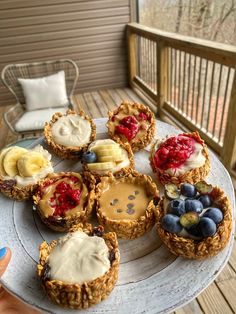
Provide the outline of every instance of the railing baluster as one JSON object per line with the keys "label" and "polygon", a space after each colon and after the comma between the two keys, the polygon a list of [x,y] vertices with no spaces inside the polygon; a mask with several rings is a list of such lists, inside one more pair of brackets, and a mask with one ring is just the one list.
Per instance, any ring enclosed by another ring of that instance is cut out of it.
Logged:
{"label": "railing baluster", "polygon": [[187,95],[187,106],[186,110],[187,108],[186,113],[188,117],[189,115],[189,100],[190,88],[191,72],[191,55],[189,54],[188,70],[188,80]]}
{"label": "railing baluster", "polygon": [[181,52],[179,49],[179,61],[178,63],[179,65],[178,69],[179,73],[179,77],[178,92],[178,109],[182,108],[181,107],[181,96],[180,98],[181,94],[181,67],[182,69],[181,64],[181,58],[182,60],[181,56]]}
{"label": "railing baluster", "polygon": [[182,77],[183,81],[182,90],[182,98],[181,111],[184,112],[184,108],[185,96],[185,79],[186,63],[186,52],[184,52],[183,69],[183,73]]}
{"label": "railing baluster", "polygon": [[198,81],[197,94],[196,110],[196,123],[200,123],[198,121],[199,105],[199,101],[201,92],[201,78],[202,62],[202,58],[200,58],[199,73]]}
{"label": "railing baluster", "polygon": [[220,90],[221,84],[222,68],[222,65],[220,65],[220,69],[218,83],[217,91],[216,104],[214,119],[213,126],[212,136],[214,137],[215,136],[216,122],[218,113],[219,99]]}
{"label": "railing baluster", "polygon": [[193,115],[195,103],[194,104],[195,96],[195,85],[196,69],[196,54],[194,57],[194,64],[193,75],[192,90],[192,95],[191,110],[191,120],[193,120]]}
{"label": "railing baluster", "polygon": [[211,110],[212,95],[214,84],[214,78],[215,66],[215,62],[213,62],[213,65],[211,79],[211,83],[210,92],[208,106],[208,111],[207,122],[206,129],[208,133],[209,131],[209,125]]}
{"label": "railing baluster", "polygon": [[202,108],[201,123],[201,127],[203,127],[203,122],[204,122],[203,120],[205,112],[205,105],[206,95],[206,91],[208,72],[208,60],[206,60],[206,67],[205,74],[204,85],[203,85],[204,87],[202,101]]}
{"label": "railing baluster", "polygon": [[174,66],[175,70],[174,81],[174,105],[176,108],[177,103],[176,105],[176,96],[177,80],[177,51],[175,48],[174,53],[175,51]]}

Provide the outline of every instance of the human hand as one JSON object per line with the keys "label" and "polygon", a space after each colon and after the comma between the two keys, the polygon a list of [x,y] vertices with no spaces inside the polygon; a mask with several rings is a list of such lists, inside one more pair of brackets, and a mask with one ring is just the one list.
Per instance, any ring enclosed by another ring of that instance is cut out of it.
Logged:
{"label": "human hand", "polygon": [[[9,293],[0,285],[0,313],[3,314],[42,314],[42,313],[38,311],[33,309]],[[0,277],[3,275],[11,258],[11,252],[9,248],[3,248],[1,249],[0,250]]]}

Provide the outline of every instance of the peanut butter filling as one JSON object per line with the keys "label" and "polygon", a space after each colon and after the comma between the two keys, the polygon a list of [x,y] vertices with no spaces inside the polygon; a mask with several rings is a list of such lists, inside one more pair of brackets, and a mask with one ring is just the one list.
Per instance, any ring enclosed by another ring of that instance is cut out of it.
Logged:
{"label": "peanut butter filling", "polygon": [[54,202],[52,199],[56,190],[57,185],[62,182],[69,183],[72,189],[78,189],[78,187],[81,191],[80,201],[78,205],[75,207],[71,209],[65,211],[64,214],[66,216],[70,216],[80,211],[83,211],[83,207],[85,202],[87,198],[88,192],[86,185],[84,184],[80,181],[76,183],[70,180],[70,177],[63,177],[62,179],[58,180],[53,184],[45,188],[44,193],[41,200],[38,202],[39,209],[42,215],[47,218],[53,215],[55,210],[55,206],[53,208]]}
{"label": "peanut butter filling", "polygon": [[144,215],[149,203],[152,197],[148,196],[145,186],[134,183],[122,182],[118,182],[113,184],[107,186],[107,187],[102,194],[99,200],[100,209],[103,214],[107,217],[111,219],[118,220],[126,219],[131,220],[135,220],[139,218]]}

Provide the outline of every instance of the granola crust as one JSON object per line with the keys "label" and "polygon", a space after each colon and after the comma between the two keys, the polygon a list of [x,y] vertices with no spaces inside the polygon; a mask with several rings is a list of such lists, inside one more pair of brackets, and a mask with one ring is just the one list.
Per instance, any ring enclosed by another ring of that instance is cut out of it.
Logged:
{"label": "granola crust", "polygon": [[163,202],[163,197],[160,201],[156,210],[157,226],[157,232],[159,236],[164,243],[168,248],[174,255],[181,256],[190,259],[204,259],[213,256],[217,255],[227,244],[230,238],[231,231],[232,227],[232,209],[229,200],[223,191],[218,187],[214,187],[210,195],[217,207],[221,209],[224,215],[224,220],[218,224],[217,231],[213,237],[208,237],[202,240],[196,240],[179,236],[177,234],[171,233],[166,231],[162,228],[161,221],[164,215]]}
{"label": "granola crust", "polygon": [[[127,151],[129,160],[130,162],[129,166],[123,168],[113,174],[114,175],[118,177],[119,177],[131,172],[133,169],[135,165],[134,159],[134,155],[130,145],[128,142],[123,143],[119,138],[113,140],[121,146],[121,147]],[[86,163],[83,163],[83,167],[84,171],[88,171],[89,172],[95,177],[97,181],[101,181],[100,180],[101,177],[109,175],[109,174],[112,175],[112,174],[111,170],[104,174],[99,174],[94,171],[93,171],[88,168]]]}
{"label": "granola crust", "polygon": [[[98,303],[107,298],[113,289],[118,279],[119,263],[120,257],[117,238],[115,233],[110,232],[102,236],[109,248],[110,256],[112,255],[111,266],[109,270],[103,275],[91,281],[80,284],[68,284],[58,280],[52,280],[45,278],[44,269],[51,250],[57,243],[56,239],[49,244],[44,242],[40,245],[39,250],[40,257],[37,269],[37,274],[41,279],[42,285],[46,293],[52,302],[65,308],[80,309],[85,309]],[[91,225],[87,224],[84,226],[81,224],[74,227],[69,231],[73,232],[78,230],[82,230],[88,234],[92,234],[92,229]]]}
{"label": "granola crust", "polygon": [[[19,187],[15,184],[14,180],[10,180],[9,179],[8,183],[0,178],[0,192],[4,194],[6,196],[12,199],[19,201],[24,201],[31,198],[31,197],[35,191],[38,186],[38,184],[31,184],[23,187]],[[9,182],[10,181],[12,181],[12,184]]]}
{"label": "granola crust", "polygon": [[121,182],[127,182],[125,181],[133,182],[137,182],[147,186],[147,191],[154,197],[149,203],[146,209],[145,214],[138,219],[134,220],[114,220],[107,217],[103,214],[99,206],[99,198],[101,197],[103,190],[103,182],[98,183],[96,187],[96,205],[97,217],[100,224],[104,226],[107,230],[111,231],[116,232],[118,238],[129,239],[133,239],[141,236],[151,229],[154,226],[155,222],[154,210],[159,200],[159,192],[155,184],[152,180],[151,177],[137,172],[138,171],[132,171],[132,173],[127,173],[127,175],[122,177],[118,179],[111,175],[104,179],[112,183],[118,180]]}
{"label": "granola crust", "polygon": [[[151,153],[149,158],[151,167],[153,171],[157,173],[158,178],[160,182],[164,185],[168,183],[173,183],[177,185],[179,185],[186,182],[193,184],[198,182],[202,180],[209,174],[210,168],[210,162],[207,145],[203,142],[203,148],[202,153],[205,157],[205,163],[203,166],[189,170],[182,174],[178,176],[171,175],[160,169],[156,168],[153,162],[152,153]],[[197,141],[202,141],[198,132],[194,132],[190,133],[183,133],[183,135],[187,135],[191,137]],[[153,144],[151,151],[151,152],[154,150],[155,144]]]}
{"label": "granola crust", "polygon": [[[44,132],[45,137],[47,144],[51,147],[55,154],[62,158],[63,159],[76,159],[81,158],[82,154],[87,148],[91,142],[95,140],[96,136],[96,126],[90,117],[88,116],[81,110],[77,114],[75,111],[71,110],[66,110],[68,111],[64,114],[58,112],[53,115],[51,121],[45,123]],[[52,136],[51,129],[53,124],[61,117],[65,115],[79,115],[89,122],[91,126],[91,134],[89,143],[79,146],[66,146],[55,143],[55,142]]]}
{"label": "granola crust", "polygon": [[[42,221],[50,228],[55,231],[63,232],[69,230],[72,226],[80,223],[84,223],[90,219],[94,205],[95,199],[95,179],[89,172],[85,172],[81,174],[81,178],[88,189],[88,195],[87,202],[83,211],[78,212],[72,215],[53,219],[53,216],[47,217],[43,216],[40,210],[38,205],[41,198],[40,193],[36,193],[33,197],[34,203],[36,207],[36,210]],[[39,189],[45,185],[45,183],[50,182],[51,180],[59,178],[65,176],[73,176],[74,174],[73,172],[62,172],[58,173],[53,173],[47,176],[47,178],[41,181],[39,185]]]}
{"label": "granola crust", "polygon": [[117,134],[115,134],[112,128],[113,124],[112,117],[119,112],[122,111],[127,112],[129,107],[132,107],[139,110],[140,111],[146,113],[150,116],[150,126],[147,131],[144,137],[139,139],[135,141],[130,143],[133,152],[141,150],[149,144],[150,144],[154,136],[156,126],[155,123],[155,117],[153,112],[146,106],[142,104],[134,103],[127,101],[123,101],[118,108],[113,111],[108,111],[108,121],[106,125],[108,129],[108,131],[109,137],[117,141],[117,137],[118,138],[124,142],[128,142],[126,138],[124,136],[120,136]]}

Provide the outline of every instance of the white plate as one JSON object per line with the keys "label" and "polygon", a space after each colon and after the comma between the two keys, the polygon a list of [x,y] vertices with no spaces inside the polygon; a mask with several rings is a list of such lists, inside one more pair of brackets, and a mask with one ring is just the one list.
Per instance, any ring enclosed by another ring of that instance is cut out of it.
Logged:
{"label": "white plate", "polygon": [[[133,240],[125,240],[119,241],[121,254],[121,262],[118,282],[108,299],[93,307],[79,313],[166,313],[179,307],[193,299],[214,280],[229,259],[233,243],[233,233],[227,247],[215,257],[202,261],[194,261],[173,257],[160,242],[154,229],[141,238]],[[57,238],[62,234],[51,231],[44,226],[32,209],[32,202],[14,202],[1,195],[0,200],[0,247],[9,246],[12,250],[12,260],[6,272],[2,278],[3,285],[11,292],[26,302],[46,312],[53,313],[75,313],[75,310],[66,310],[52,304],[48,299],[40,286],[40,282],[36,275],[36,266],[38,259],[38,246],[43,240],[50,241]],[[228,173],[216,156],[210,153],[212,168],[208,181],[223,188],[230,200],[234,209],[234,190]],[[148,160],[148,149],[135,154],[136,169],[144,173],[152,175]],[[72,161],[63,161],[54,156],[53,161],[56,171],[77,170],[81,169],[80,163]],[[176,134],[180,132],[164,122],[157,121],[157,133],[159,138],[172,134]],[[99,139],[106,137],[105,119],[97,119],[96,122]],[[233,209],[233,219],[235,214]]]}

